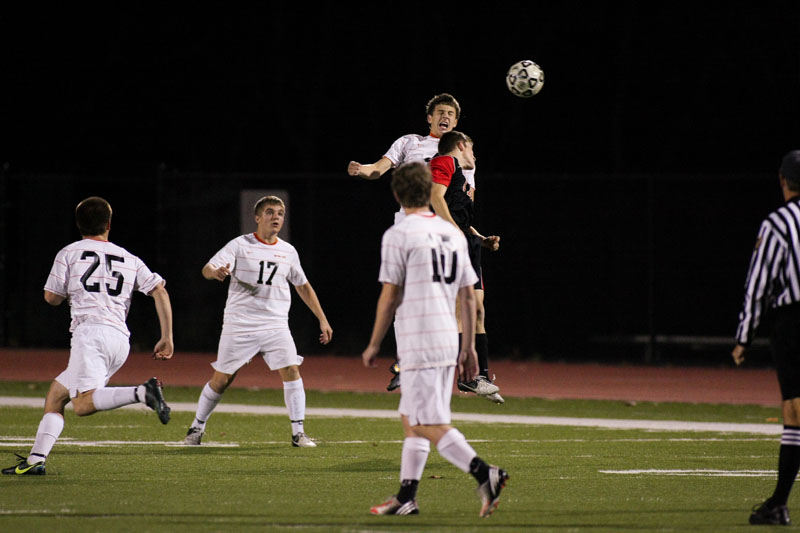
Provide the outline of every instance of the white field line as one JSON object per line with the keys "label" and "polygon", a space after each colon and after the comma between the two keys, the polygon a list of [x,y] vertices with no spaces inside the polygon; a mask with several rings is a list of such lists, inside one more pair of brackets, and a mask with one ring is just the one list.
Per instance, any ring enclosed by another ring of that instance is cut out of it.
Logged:
{"label": "white field line", "polygon": [[[452,421],[475,422],[481,423],[585,427],[611,429],[629,429],[659,431],[676,431],[742,433],[772,435],[780,435],[783,427],[779,424],[700,422],[660,420],[613,419],[483,414],[453,412]],[[400,418],[396,410],[372,409],[306,408],[306,415],[329,418],[367,418],[395,419]],[[214,411],[218,413],[224,413],[286,416],[286,408],[282,406],[268,406],[220,403]],[[15,397],[0,396],[0,407],[28,407],[43,408],[44,398]],[[196,412],[196,403],[191,402],[170,403],[173,412]],[[125,407],[131,409],[149,410],[145,405],[138,404]]]}
{"label": "white field line", "polygon": [[606,474],[635,475],[679,476],[723,477],[762,477],[775,478],[778,473],[774,470],[726,470],[704,469],[651,469],[633,470],[599,470],[598,472]]}

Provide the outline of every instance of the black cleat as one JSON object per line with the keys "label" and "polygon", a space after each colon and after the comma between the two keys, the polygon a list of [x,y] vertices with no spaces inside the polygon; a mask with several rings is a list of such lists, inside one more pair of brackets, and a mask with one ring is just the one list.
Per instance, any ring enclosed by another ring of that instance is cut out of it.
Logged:
{"label": "black cleat", "polygon": [[788,509],[786,505],[782,505],[773,507],[769,505],[767,501],[753,507],[752,513],[749,518],[749,523],[753,525],[790,525],[791,523]]}
{"label": "black cleat", "polygon": [[2,470],[2,475],[46,475],[45,462],[43,461],[39,462],[32,465],[28,463],[26,458],[17,454],[15,454],[20,461],[17,465],[3,469]]}
{"label": "black cleat", "polygon": [[480,484],[476,490],[481,500],[482,505],[479,514],[480,517],[487,517],[498,507],[500,492],[504,488],[509,476],[506,471],[495,466],[490,466],[488,479],[484,483]]}
{"label": "black cleat", "polygon": [[394,362],[390,367],[390,371],[394,374],[392,378],[386,388],[390,392],[400,387],[400,378],[399,367],[398,362]]}
{"label": "black cleat", "polygon": [[170,419],[170,408],[166,403],[164,397],[161,383],[157,378],[153,377],[144,384],[146,391],[146,405],[155,411],[158,415],[159,419],[163,424],[167,424]]}

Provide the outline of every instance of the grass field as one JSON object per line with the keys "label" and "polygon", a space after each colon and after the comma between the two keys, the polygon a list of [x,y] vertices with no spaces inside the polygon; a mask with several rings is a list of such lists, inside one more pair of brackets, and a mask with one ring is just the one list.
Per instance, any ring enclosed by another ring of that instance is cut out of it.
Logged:
{"label": "grass field", "polygon": [[[259,530],[282,531],[727,531],[752,531],[746,520],[751,506],[770,494],[774,485],[779,437],[771,435],[724,432],[616,430],[581,427],[459,422],[458,426],[482,457],[507,469],[512,477],[494,516],[477,519],[479,504],[474,492],[475,482],[432,451],[418,494],[421,515],[403,517],[371,517],[368,508],[397,490],[402,433],[397,419],[307,417],[306,430],[320,445],[315,449],[290,448],[287,417],[216,413],[210,420],[202,448],[177,447],[193,417],[191,412],[174,412],[170,425],[162,426],[153,413],[120,409],[79,419],[68,411],[64,433],[49,459],[47,477],[0,477],[0,531],[220,531]],[[634,406],[618,402],[511,399],[502,407],[474,398],[455,397],[453,412],[595,418],[753,423],[776,422],[777,407],[642,403]],[[40,409],[3,406],[0,410],[0,458],[4,467],[14,463],[12,452],[27,455],[41,415]],[[399,395],[308,392],[308,407],[395,409]],[[282,391],[229,390],[222,403],[283,405]],[[47,385],[0,383],[0,396],[44,397]],[[167,392],[169,402],[194,402],[200,389],[171,387]]]}

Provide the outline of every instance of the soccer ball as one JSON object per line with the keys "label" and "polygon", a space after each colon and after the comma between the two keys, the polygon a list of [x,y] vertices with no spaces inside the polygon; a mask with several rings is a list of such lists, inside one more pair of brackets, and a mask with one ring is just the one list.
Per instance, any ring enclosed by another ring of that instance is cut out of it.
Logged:
{"label": "soccer ball", "polygon": [[511,93],[519,97],[527,98],[536,95],[541,89],[544,83],[544,71],[535,63],[528,60],[522,60],[511,66],[506,76],[506,80],[507,86]]}

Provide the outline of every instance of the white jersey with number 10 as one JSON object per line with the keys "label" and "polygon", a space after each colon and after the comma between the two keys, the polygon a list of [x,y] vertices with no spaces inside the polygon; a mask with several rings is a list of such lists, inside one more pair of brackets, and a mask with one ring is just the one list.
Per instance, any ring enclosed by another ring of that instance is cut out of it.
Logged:
{"label": "white jersey with number 10", "polygon": [[405,370],[455,365],[459,351],[455,304],[459,289],[475,284],[478,279],[471,265],[464,235],[458,228],[431,213],[418,213],[407,216],[385,232],[382,241],[382,257],[379,281],[403,287],[403,299],[396,312],[395,325],[398,358],[401,368]]}

